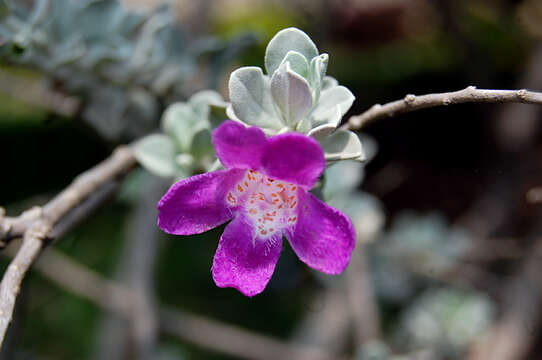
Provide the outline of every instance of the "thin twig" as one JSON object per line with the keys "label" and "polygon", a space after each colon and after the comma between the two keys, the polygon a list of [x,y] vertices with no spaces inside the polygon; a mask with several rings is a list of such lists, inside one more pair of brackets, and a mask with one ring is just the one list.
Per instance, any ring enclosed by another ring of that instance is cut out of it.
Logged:
{"label": "thin twig", "polygon": [[[129,147],[123,146],[116,149],[112,156],[79,176],[63,191],[41,208],[37,207],[25,212],[21,216],[14,218],[3,217],[4,211],[0,210],[0,241],[4,244],[17,237],[23,237],[23,243],[4,275],[0,284],[0,346],[2,343],[11,320],[15,303],[21,284],[28,269],[38,256],[46,240],[52,240],[53,227],[59,222],[92,194],[99,191],[104,185],[126,173],[135,166],[136,162],[132,151]],[[92,210],[94,206],[89,206],[88,211]],[[60,226],[66,227],[67,223]]]}
{"label": "thin twig", "polygon": [[[161,329],[165,332],[178,338],[212,350],[240,358],[246,359],[267,360],[276,359],[287,360],[292,359],[301,360],[305,359],[318,360],[342,360],[342,357],[330,355],[319,347],[292,344],[244,329],[239,327],[167,307],[161,307],[159,319]],[[116,312],[127,318],[131,316],[131,312],[136,308],[138,294],[126,287],[112,281],[74,261],[68,257],[53,249],[49,249],[40,258],[32,268],[52,282],[69,291],[93,302],[102,308]],[[9,247],[1,254],[13,256],[15,252]]]}
{"label": "thin twig", "polygon": [[401,100],[394,101],[383,105],[377,104],[373,105],[370,109],[359,115],[351,117],[345,127],[356,131],[371,122],[382,118],[391,117],[404,113],[427,108],[441,106],[446,106],[454,104],[478,102],[487,103],[513,103],[542,104],[542,93],[530,91],[524,89],[518,90],[498,90],[478,89],[474,86],[470,86],[465,89],[453,92],[439,93],[418,96],[411,94],[407,95]]}
{"label": "thin twig", "polygon": [[22,281],[27,271],[37,257],[43,245],[43,241],[49,230],[49,226],[44,223],[35,225],[25,233],[22,244],[16,255],[8,267],[4,275],[0,284],[0,343],[3,342],[7,329],[11,321],[16,299],[19,292]]}
{"label": "thin twig", "polygon": [[27,229],[38,221],[43,221],[52,227],[84,200],[99,189],[103,185],[125,174],[136,165],[136,161],[133,155],[131,148],[126,146],[121,146],[114,151],[112,155],[101,163],[81,174],[64,190],[42,207],[35,207],[22,213],[19,217],[2,217],[0,212],[0,241],[6,243],[15,238],[22,237]]}
{"label": "thin twig", "polygon": [[67,213],[54,227],[49,234],[49,238],[56,240],[62,237],[70,231],[88,219],[89,214],[91,214],[114,196],[118,191],[121,183],[120,179],[116,179],[109,182],[105,183],[91,195]]}
{"label": "thin twig", "polygon": [[52,225],[56,224],[61,218],[76,206],[84,199],[95,191],[103,184],[124,174],[130,170],[137,164],[130,147],[122,146],[115,150],[111,157],[94,167],[78,176],[71,185],[54,198],[43,207],[43,217]]}

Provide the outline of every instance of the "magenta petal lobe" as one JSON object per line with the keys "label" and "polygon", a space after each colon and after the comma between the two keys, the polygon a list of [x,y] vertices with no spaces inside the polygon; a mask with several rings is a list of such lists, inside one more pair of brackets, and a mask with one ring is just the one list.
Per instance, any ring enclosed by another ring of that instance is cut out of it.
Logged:
{"label": "magenta petal lobe", "polygon": [[186,235],[202,233],[222,224],[232,218],[234,209],[232,205],[226,202],[227,193],[233,186],[238,181],[243,177],[246,171],[238,169],[231,169],[212,172],[193,176],[175,183],[162,198],[158,204],[158,226],[167,233],[179,235]]}
{"label": "magenta petal lobe", "polygon": [[268,144],[263,155],[262,162],[262,169],[268,176],[288,181],[310,188],[315,184],[318,178],[325,168],[325,164],[324,153],[317,141],[310,137],[301,134],[293,133],[284,134],[275,136],[268,139]]}
{"label": "magenta petal lobe", "polygon": [[341,274],[349,262],[351,254],[355,246],[355,234],[353,226],[349,218],[339,210],[329,206],[310,193],[301,190],[298,195],[300,203],[297,224],[286,235],[294,251],[301,260],[311,267],[328,274]]}
{"label": "magenta petal lobe", "polygon": [[236,289],[247,296],[253,296],[263,292],[273,273],[281,251],[282,241],[282,236],[278,235],[265,239],[258,238],[250,222],[240,214],[231,223],[227,225],[219,243],[213,262],[212,270],[213,278],[218,287],[231,287]]}
{"label": "magenta petal lobe", "polygon": [[213,132],[213,141],[217,156],[223,165],[227,168],[247,168],[256,169],[260,167],[261,159],[263,152],[267,142],[266,136],[262,130],[256,127],[246,127],[241,124],[230,120],[223,123]]}

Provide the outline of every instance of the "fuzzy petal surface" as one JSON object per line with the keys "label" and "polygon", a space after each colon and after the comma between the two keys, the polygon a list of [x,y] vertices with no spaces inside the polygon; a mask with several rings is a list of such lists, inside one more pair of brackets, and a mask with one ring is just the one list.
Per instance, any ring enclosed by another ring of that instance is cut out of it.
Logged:
{"label": "fuzzy petal surface", "polygon": [[260,128],[254,127],[247,128],[241,124],[230,120],[223,123],[213,132],[213,141],[217,156],[223,165],[227,168],[247,168],[256,169],[260,167],[261,162],[261,158],[267,143],[266,137],[264,133]]}
{"label": "fuzzy petal surface", "polygon": [[323,150],[317,141],[310,137],[296,133],[287,133],[269,138],[262,159],[262,169],[268,176],[295,183],[309,189],[313,187],[318,178],[325,168],[325,162]]}
{"label": "fuzzy petal surface", "polygon": [[286,235],[294,251],[301,260],[311,267],[328,274],[341,274],[348,264],[355,245],[355,234],[353,226],[348,217],[340,211],[327,205],[310,193],[300,190],[298,195],[300,203],[297,224]]}
{"label": "fuzzy petal surface", "polygon": [[212,269],[213,279],[218,287],[231,287],[236,289],[247,296],[253,296],[263,292],[273,273],[281,251],[282,239],[280,235],[264,241],[255,237],[252,225],[240,214],[231,223],[227,225],[219,243],[214,259]]}
{"label": "fuzzy petal surface", "polygon": [[179,235],[186,235],[202,233],[222,224],[232,218],[234,209],[225,202],[225,194],[233,185],[243,177],[245,170],[237,169],[230,169],[201,174],[184,179],[174,184],[158,203],[158,226],[167,233]]}

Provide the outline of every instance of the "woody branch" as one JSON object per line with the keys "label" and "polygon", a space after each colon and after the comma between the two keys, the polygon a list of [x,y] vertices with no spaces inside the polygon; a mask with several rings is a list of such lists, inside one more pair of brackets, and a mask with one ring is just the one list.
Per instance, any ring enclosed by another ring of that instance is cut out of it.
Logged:
{"label": "woody branch", "polygon": [[[17,296],[22,282],[27,271],[38,256],[43,247],[58,234],[54,227],[71,213],[77,210],[79,205],[93,195],[98,194],[105,185],[125,174],[136,165],[131,148],[122,145],[109,158],[79,176],[63,191],[42,207],[35,207],[14,218],[4,216],[4,211],[0,211],[0,240],[4,244],[15,238],[23,237],[23,242],[17,253],[4,274],[0,284],[0,345],[2,344],[8,327],[11,320]],[[93,206],[88,206],[87,211],[92,210]],[[64,228],[67,224],[59,224]]]}
{"label": "woody branch", "polygon": [[537,104],[542,105],[542,93],[530,91],[524,89],[518,90],[502,90],[478,89],[472,85],[467,88],[453,92],[437,93],[417,96],[412,94],[406,95],[403,99],[394,101],[383,105],[379,104],[375,104],[368,110],[359,115],[351,117],[345,126],[352,130],[357,130],[376,120],[427,108],[465,103],[514,103]]}

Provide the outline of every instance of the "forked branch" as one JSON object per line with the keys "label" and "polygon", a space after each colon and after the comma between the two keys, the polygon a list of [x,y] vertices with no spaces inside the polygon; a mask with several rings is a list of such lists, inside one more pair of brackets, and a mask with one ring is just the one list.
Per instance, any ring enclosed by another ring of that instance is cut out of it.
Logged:
{"label": "forked branch", "polygon": [[[16,255],[8,267],[0,283],[0,347],[3,342],[8,326],[11,321],[16,299],[26,272],[38,256],[41,250],[46,244],[45,240],[52,240],[59,232],[55,230],[55,226],[72,212],[77,209],[80,204],[94,194],[99,194],[103,186],[125,174],[137,164],[131,148],[123,146],[117,149],[109,158],[77,177],[72,184],[55,197],[43,207],[37,207],[25,212],[20,217],[10,218],[4,216],[4,210],[0,211],[0,240],[4,245],[14,238],[23,237],[23,242]],[[90,211],[95,207],[89,205],[85,210]],[[66,224],[61,224],[63,228],[70,227]]]}

